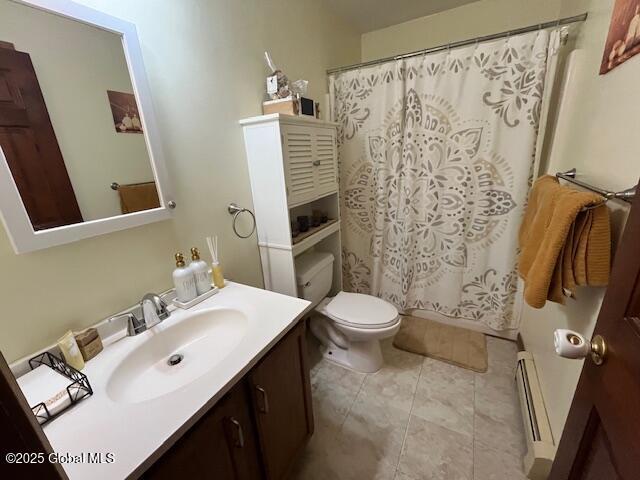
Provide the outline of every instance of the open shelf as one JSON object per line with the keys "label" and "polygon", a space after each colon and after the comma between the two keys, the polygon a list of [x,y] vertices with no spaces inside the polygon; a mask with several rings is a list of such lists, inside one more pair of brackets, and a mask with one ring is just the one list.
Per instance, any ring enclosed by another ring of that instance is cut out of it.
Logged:
{"label": "open shelf", "polygon": [[296,256],[310,248],[330,235],[340,230],[338,219],[330,219],[328,222],[317,227],[310,228],[309,231],[302,233],[298,236],[292,239],[293,244],[292,249],[293,255]]}
{"label": "open shelf", "polygon": [[292,239],[293,245],[297,244],[303,241],[307,238],[317,233],[333,224],[337,222],[337,219],[329,219],[328,221],[316,227],[312,227],[306,232],[301,233],[297,236]]}
{"label": "open shelf", "polygon": [[289,210],[292,210],[302,206],[307,205],[316,204],[323,201],[327,198],[337,194],[338,193],[338,189],[332,191],[324,193],[316,198],[306,200],[294,203],[288,205]]}

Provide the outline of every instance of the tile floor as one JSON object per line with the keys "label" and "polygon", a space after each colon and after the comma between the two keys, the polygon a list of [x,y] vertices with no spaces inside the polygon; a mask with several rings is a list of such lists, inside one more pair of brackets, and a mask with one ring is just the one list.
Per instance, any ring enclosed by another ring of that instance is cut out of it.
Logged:
{"label": "tile floor", "polygon": [[379,372],[367,375],[353,372],[318,357],[318,350],[314,344],[310,350],[312,368],[311,373],[316,428],[314,435],[295,468],[293,478],[300,480],[524,480],[522,462],[525,446],[516,388],[513,378],[516,358],[516,344],[487,336],[490,368],[486,374],[480,374],[428,358],[395,349],[390,340],[383,343],[386,364]]}

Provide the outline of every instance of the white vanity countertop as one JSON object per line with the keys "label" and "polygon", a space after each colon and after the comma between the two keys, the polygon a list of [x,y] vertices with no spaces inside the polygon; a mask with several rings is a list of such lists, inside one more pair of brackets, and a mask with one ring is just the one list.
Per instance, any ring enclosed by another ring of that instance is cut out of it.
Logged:
{"label": "white vanity countertop", "polygon": [[[217,401],[297,322],[309,305],[307,301],[227,281],[227,286],[217,294],[188,310],[175,310],[167,320],[135,337],[127,337],[105,348],[103,352],[87,363],[84,371],[95,393],[43,427],[44,431],[56,453],[62,457],[84,455],[84,462],[62,464],[70,479],[114,480],[127,477],[179,429],[211,400]],[[196,380],[168,394],[138,403],[117,403],[110,398],[106,390],[109,377],[124,357],[159,331],[172,326],[194,312],[218,307],[235,309],[244,313],[248,319],[248,328],[242,340],[220,363]],[[113,454],[113,463],[87,463],[87,454]]]}

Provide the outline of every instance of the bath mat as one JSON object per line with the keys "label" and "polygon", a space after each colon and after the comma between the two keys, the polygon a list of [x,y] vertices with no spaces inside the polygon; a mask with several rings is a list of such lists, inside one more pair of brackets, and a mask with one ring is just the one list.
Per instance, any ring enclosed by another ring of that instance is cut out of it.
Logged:
{"label": "bath mat", "polygon": [[430,357],[464,368],[483,373],[487,371],[488,358],[485,334],[458,327],[448,325],[426,319],[409,316],[403,316],[401,326],[393,341],[393,345],[400,349]]}

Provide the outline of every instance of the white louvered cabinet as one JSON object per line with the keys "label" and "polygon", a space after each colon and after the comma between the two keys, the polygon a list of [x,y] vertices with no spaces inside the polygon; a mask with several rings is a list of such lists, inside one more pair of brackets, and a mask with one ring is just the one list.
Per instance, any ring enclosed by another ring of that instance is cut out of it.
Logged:
{"label": "white louvered cabinet", "polygon": [[316,173],[316,193],[318,196],[338,191],[337,155],[336,140],[336,133],[335,129],[331,129],[317,128],[314,134],[314,145]]}
{"label": "white louvered cabinet", "polygon": [[315,129],[311,127],[295,125],[283,125],[281,136],[287,195],[289,205],[297,204],[312,200],[317,196],[316,161],[314,146]]}
{"label": "white louvered cabinet", "polygon": [[[272,114],[241,120],[244,136],[261,260],[265,285],[267,289],[290,295],[297,295],[294,257],[310,249],[320,249],[334,253],[334,286],[338,291],[341,287],[341,261],[336,132],[337,124],[318,120],[310,117]],[[310,215],[316,209],[326,212],[330,220],[325,227],[294,239],[291,236],[291,222],[301,215]]]}
{"label": "white louvered cabinet", "polygon": [[335,128],[324,128],[317,126],[306,126],[283,124],[281,128],[281,136],[288,202],[289,206],[297,205],[320,197],[338,190],[337,175],[336,136]]}

